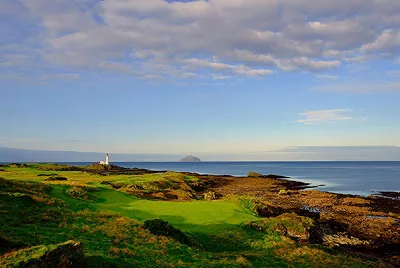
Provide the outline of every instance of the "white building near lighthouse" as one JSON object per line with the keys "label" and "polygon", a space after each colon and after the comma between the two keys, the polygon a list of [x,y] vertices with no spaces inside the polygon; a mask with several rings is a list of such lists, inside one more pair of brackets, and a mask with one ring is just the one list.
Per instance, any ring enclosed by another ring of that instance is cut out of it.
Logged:
{"label": "white building near lighthouse", "polygon": [[107,165],[108,167],[109,163],[109,154],[106,154],[106,156],[105,161],[100,161],[99,164],[103,165]]}

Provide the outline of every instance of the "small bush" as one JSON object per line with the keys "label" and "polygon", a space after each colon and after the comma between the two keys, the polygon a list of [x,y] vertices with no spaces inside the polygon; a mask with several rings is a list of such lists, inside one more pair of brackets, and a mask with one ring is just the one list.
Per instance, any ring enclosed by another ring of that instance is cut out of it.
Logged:
{"label": "small bush", "polygon": [[37,176],[41,177],[48,176],[58,176],[58,174],[54,173],[50,173],[52,174],[38,174]]}

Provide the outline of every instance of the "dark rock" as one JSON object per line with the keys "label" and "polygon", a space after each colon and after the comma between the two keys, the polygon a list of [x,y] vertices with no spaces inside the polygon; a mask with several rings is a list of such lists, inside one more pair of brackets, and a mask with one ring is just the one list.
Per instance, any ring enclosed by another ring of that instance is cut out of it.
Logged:
{"label": "dark rock", "polygon": [[320,226],[325,234],[335,234],[341,232],[346,232],[348,228],[348,224],[343,223],[335,220],[333,219],[329,219],[331,220],[327,220],[321,223],[320,222]]}
{"label": "dark rock", "polygon": [[324,237],[325,235],[322,229],[319,225],[315,225],[311,227],[310,226],[309,233],[309,242],[313,244],[322,244],[324,241]]}
{"label": "dark rock", "polygon": [[290,178],[290,177],[279,175],[273,174],[269,174],[267,175],[262,177],[264,177],[274,179],[285,179]]}
{"label": "dark rock", "polygon": [[389,198],[396,199],[400,200],[400,192],[380,192],[377,194],[376,195]]}
{"label": "dark rock", "polygon": [[320,218],[320,210],[317,208],[315,208],[307,206],[304,206],[297,211],[296,212],[297,214],[303,216],[311,218],[315,220],[321,219]]}
{"label": "dark rock", "polygon": [[268,205],[262,204],[255,206],[255,210],[258,215],[262,217],[268,217],[266,218],[272,217],[276,217],[286,212],[281,208],[276,207]]}

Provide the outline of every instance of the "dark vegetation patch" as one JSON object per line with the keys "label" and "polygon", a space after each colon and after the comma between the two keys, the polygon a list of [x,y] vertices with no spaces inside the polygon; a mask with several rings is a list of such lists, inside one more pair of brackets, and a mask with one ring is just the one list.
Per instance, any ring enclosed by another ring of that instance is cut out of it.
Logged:
{"label": "dark vegetation patch", "polygon": [[5,254],[0,261],[0,265],[7,267],[75,267],[79,268],[87,266],[83,251],[83,247],[82,243],[73,241],[67,241],[67,242],[54,245],[41,245],[19,250]]}
{"label": "dark vegetation patch", "polygon": [[50,176],[50,177],[45,179],[45,181],[66,181],[69,180],[65,177],[59,176]]}
{"label": "dark vegetation patch", "polygon": [[5,170],[1,168],[0,167],[0,172],[2,172],[7,171]]}
{"label": "dark vegetation patch", "polygon": [[161,219],[154,219],[152,220],[146,220],[144,223],[144,227],[149,230],[152,234],[157,235],[162,235],[168,237],[170,237],[180,242],[191,246],[196,245],[196,243],[187,235],[185,233],[169,224],[168,222]]}
{"label": "dark vegetation patch", "polygon": [[50,176],[58,176],[58,174],[56,173],[51,173],[47,174],[38,174],[37,176],[41,177]]}
{"label": "dark vegetation patch", "polygon": [[32,167],[37,167],[38,170],[47,171],[83,171],[83,168],[81,167],[67,165],[61,164],[41,164],[39,165],[32,165]]}

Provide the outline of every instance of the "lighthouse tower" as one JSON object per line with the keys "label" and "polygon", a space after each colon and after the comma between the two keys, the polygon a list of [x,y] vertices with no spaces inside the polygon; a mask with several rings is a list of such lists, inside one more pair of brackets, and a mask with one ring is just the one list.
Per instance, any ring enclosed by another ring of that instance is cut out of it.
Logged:
{"label": "lighthouse tower", "polygon": [[106,156],[105,165],[109,165],[109,154],[106,154]]}

